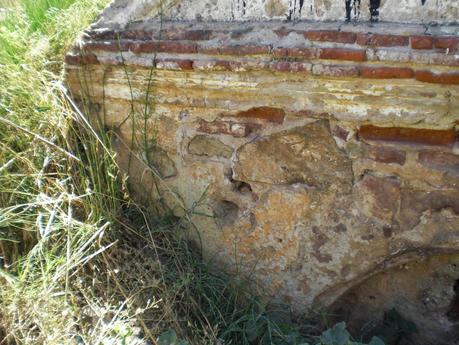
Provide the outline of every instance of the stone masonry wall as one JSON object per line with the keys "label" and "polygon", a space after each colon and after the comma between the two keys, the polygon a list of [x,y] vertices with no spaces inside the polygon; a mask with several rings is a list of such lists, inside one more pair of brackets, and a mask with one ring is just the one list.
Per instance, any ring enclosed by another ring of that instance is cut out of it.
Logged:
{"label": "stone masonry wall", "polygon": [[[228,270],[237,269],[248,272],[264,287],[263,293],[274,301],[289,304],[298,314],[312,307],[327,307],[349,297],[349,290],[357,291],[363,304],[389,308],[404,296],[415,296],[403,311],[405,317],[414,318],[426,313],[425,297],[438,302],[429,306],[433,327],[423,327],[422,339],[452,339],[458,328],[459,317],[451,316],[451,308],[455,308],[455,283],[459,278],[459,212],[459,85],[458,26],[430,25],[320,23],[261,21],[234,24],[230,22],[166,22],[160,23],[132,23],[122,29],[97,27],[88,31],[81,45],[67,55],[67,81],[74,98],[81,101],[89,96],[93,117],[118,134],[115,145],[121,167],[130,173],[130,181],[145,198],[158,198],[156,183],[158,175],[161,198],[180,216],[187,216],[196,226],[195,241],[202,246],[206,256]],[[442,281],[433,288],[412,284],[410,293],[400,288],[381,288],[384,273],[403,267],[407,281]],[[363,281],[380,287],[376,301],[363,298],[366,286],[360,287]],[[410,263],[423,263],[428,273],[418,279],[419,267]]]}

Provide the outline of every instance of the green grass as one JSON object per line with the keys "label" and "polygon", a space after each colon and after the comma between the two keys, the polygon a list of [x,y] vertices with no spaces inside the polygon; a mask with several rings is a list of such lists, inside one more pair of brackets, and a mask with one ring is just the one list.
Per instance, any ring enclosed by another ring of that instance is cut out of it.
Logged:
{"label": "green grass", "polygon": [[308,325],[301,327],[276,323],[270,317],[265,303],[245,291],[246,282],[214,274],[211,268],[201,262],[199,254],[192,250],[182,234],[187,220],[174,217],[166,208],[156,212],[137,205],[130,196],[125,178],[119,170],[110,147],[111,133],[92,129],[69,101],[63,82],[63,56],[84,28],[90,23],[106,4],[108,0],[0,0],[0,203],[0,344],[139,344],[144,340],[160,345],[185,344],[299,344],[307,340],[319,342],[318,333]]}

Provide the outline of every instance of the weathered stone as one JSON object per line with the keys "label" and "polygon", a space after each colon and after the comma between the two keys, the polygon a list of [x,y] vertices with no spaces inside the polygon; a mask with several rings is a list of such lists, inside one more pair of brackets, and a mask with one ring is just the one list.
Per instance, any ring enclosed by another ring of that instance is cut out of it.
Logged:
{"label": "weathered stone", "polygon": [[[458,294],[456,285],[459,274],[459,257],[455,255],[451,256],[444,255],[426,258],[395,267],[387,271],[376,275],[364,281],[349,291],[336,302],[331,313],[338,320],[342,319],[351,320],[347,324],[353,332],[357,332],[363,327],[368,327],[369,321],[377,325],[367,329],[368,333],[363,341],[367,341],[380,330],[384,313],[394,308],[404,320],[414,322],[418,330],[409,337],[413,344],[424,344],[451,345],[450,340],[459,338],[459,320],[453,315],[457,315],[455,302]],[[420,317],[419,313],[421,309],[424,316]],[[399,292],[403,290],[403,296]]]}
{"label": "weathered stone", "polygon": [[432,169],[444,172],[453,176],[459,177],[459,155],[454,154],[445,152],[427,151],[420,151],[418,155],[418,161],[423,165]]}
{"label": "weathered stone", "polygon": [[403,189],[401,194],[400,217],[401,224],[404,229],[410,229],[417,225],[421,220],[422,214],[426,211],[440,211],[443,209],[450,208],[455,214],[459,214],[459,194],[458,190],[446,191],[435,191],[431,192],[408,190]]}
{"label": "weathered stone", "polygon": [[226,158],[230,158],[234,149],[226,145],[219,140],[215,138],[208,137],[204,135],[196,135],[190,142],[188,146],[188,151],[192,154],[203,156],[217,156]]}
{"label": "weathered stone", "polygon": [[373,146],[369,145],[364,147],[364,152],[365,156],[364,157],[378,162],[385,163],[392,163],[400,165],[404,164],[406,160],[406,152],[389,147],[385,146]]}
{"label": "weathered stone", "polygon": [[338,148],[331,135],[327,121],[318,121],[303,127],[261,138],[243,146],[238,150],[235,171],[238,180],[275,184],[304,184],[312,188],[324,189],[333,188],[338,190],[349,189],[352,179],[352,174],[350,162]]}
{"label": "weathered stone", "polygon": [[177,170],[175,164],[169,157],[167,153],[160,147],[156,145],[151,145],[146,154],[146,163],[149,164],[154,171],[158,172],[161,178],[166,178],[175,176],[177,174]]}
{"label": "weathered stone", "polygon": [[367,216],[376,218],[388,224],[392,223],[392,221],[398,209],[400,201],[400,182],[394,178],[381,178],[367,174],[358,182],[356,187],[358,203],[361,205],[361,209]]}

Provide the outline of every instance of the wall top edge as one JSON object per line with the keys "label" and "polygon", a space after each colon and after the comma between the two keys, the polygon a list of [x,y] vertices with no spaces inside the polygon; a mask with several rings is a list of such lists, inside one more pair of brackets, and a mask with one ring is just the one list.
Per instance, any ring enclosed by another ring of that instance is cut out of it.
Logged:
{"label": "wall top edge", "polygon": [[438,25],[459,24],[459,1],[453,0],[319,0],[189,0],[185,2],[180,0],[114,0],[101,14],[94,26],[98,27],[121,28],[136,22],[150,22],[161,17],[165,20],[184,21],[199,21],[213,23],[222,21],[227,22],[286,21],[290,22],[301,21],[329,22],[331,21],[356,23],[381,22],[411,24]]}

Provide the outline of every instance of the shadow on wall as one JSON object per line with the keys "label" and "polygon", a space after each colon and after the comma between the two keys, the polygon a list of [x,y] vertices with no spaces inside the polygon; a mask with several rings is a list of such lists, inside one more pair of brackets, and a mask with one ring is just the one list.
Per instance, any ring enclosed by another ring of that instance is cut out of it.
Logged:
{"label": "shadow on wall", "polygon": [[334,303],[330,309],[337,320],[345,320],[354,334],[363,334],[365,339],[374,334],[380,335],[385,341],[387,345],[450,345],[459,343],[459,255],[449,255],[433,256],[420,261],[413,261],[390,269],[369,278],[358,285],[353,287]]}

